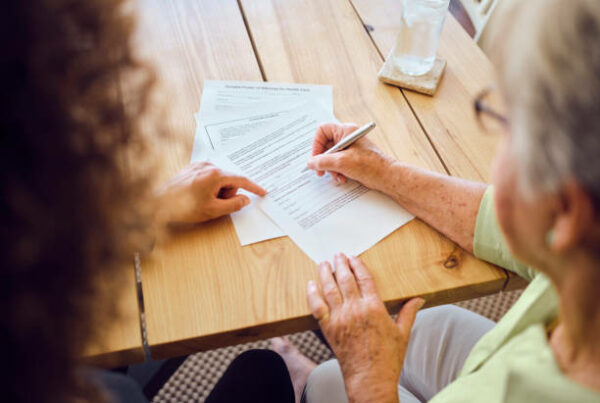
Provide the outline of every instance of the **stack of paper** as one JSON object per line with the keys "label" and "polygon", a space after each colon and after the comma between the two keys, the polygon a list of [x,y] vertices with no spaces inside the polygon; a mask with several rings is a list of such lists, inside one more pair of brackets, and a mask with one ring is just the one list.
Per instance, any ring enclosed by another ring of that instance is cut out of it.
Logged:
{"label": "stack of paper", "polygon": [[352,181],[340,186],[328,176],[319,177],[312,171],[306,169],[306,162],[310,158],[313,140],[317,127],[322,123],[335,121],[331,86],[242,82],[206,81],[200,111],[196,116],[197,126],[192,161],[211,160],[223,168],[245,175],[266,189],[269,193],[263,199],[250,195],[254,203],[232,216],[241,245],[245,245],[288,234],[315,262],[329,259],[338,251],[358,255],[411,219],[411,215],[386,196]]}

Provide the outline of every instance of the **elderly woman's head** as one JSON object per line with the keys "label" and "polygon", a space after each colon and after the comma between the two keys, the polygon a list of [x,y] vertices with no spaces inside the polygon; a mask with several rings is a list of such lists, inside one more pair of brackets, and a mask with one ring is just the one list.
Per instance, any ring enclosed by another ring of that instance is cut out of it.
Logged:
{"label": "elderly woman's head", "polygon": [[539,267],[554,267],[563,257],[578,253],[596,255],[600,248],[600,4],[597,0],[527,0],[504,15],[501,34],[496,37],[500,86],[505,100],[510,133],[503,142],[496,161],[494,176],[499,221],[515,254],[522,259]]}

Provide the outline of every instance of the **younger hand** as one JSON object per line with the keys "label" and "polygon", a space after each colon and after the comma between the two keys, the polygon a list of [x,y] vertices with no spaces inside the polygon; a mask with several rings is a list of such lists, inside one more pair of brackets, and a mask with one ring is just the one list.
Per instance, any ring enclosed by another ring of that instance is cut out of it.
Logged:
{"label": "younger hand", "polygon": [[373,280],[368,270],[359,258],[337,254],[334,259],[335,274],[328,262],[321,263],[319,270],[321,288],[313,282],[309,282],[307,291],[309,305],[313,314],[337,358],[341,367],[348,395],[351,402],[390,402],[397,401],[397,386],[402,368],[411,330],[417,311],[422,307],[424,300],[420,298],[415,298],[407,302],[400,311],[396,322],[391,318],[378,294]]}
{"label": "younger hand", "polygon": [[307,164],[308,168],[316,170],[319,176],[324,175],[324,171],[328,171],[340,183],[345,183],[347,178],[353,179],[370,188],[385,192],[385,177],[394,160],[382,153],[368,138],[364,137],[353,144],[347,149],[328,155],[321,155],[359,127],[353,124],[343,124],[329,123],[318,127],[313,144],[312,157]]}
{"label": "younger hand", "polygon": [[162,216],[162,221],[169,223],[199,223],[238,211],[250,203],[250,199],[246,195],[237,194],[239,189],[244,189],[263,197],[267,193],[263,188],[246,178],[241,176],[225,172],[208,162],[190,164],[173,177],[159,190],[159,210]]}

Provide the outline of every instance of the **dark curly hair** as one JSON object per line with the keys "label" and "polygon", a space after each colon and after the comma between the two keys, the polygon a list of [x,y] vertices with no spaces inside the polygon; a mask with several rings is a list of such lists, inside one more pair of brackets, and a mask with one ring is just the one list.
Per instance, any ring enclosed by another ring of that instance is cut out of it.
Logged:
{"label": "dark curly hair", "polygon": [[[98,288],[110,278],[117,284],[125,269],[130,270],[134,250],[145,239],[152,209],[149,202],[150,179],[126,167],[130,158],[148,154],[139,118],[149,112],[149,92],[154,80],[152,70],[137,60],[130,45],[133,25],[121,0],[6,0],[0,14],[1,69],[0,140],[0,229],[2,336],[5,374],[1,380],[3,401],[68,401],[81,398],[95,400],[100,398],[77,377],[76,360],[93,334],[92,324],[97,327],[116,311],[105,292],[117,293],[113,286]],[[127,81],[125,96],[120,85]]]}

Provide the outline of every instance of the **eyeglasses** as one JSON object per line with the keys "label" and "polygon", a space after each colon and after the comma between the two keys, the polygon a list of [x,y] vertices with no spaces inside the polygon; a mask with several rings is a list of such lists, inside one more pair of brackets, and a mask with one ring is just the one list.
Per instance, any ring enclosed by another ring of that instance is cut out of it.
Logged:
{"label": "eyeglasses", "polygon": [[478,94],[474,100],[474,107],[476,118],[478,122],[486,132],[496,133],[504,131],[508,129],[510,125],[508,119],[502,114],[496,111],[496,109],[490,106],[491,102],[491,95],[494,89],[493,87],[488,87]]}

